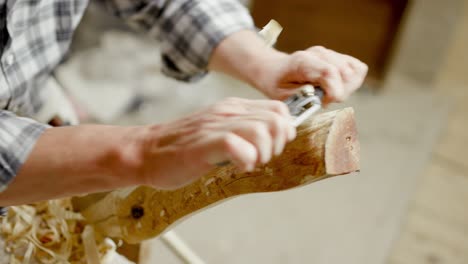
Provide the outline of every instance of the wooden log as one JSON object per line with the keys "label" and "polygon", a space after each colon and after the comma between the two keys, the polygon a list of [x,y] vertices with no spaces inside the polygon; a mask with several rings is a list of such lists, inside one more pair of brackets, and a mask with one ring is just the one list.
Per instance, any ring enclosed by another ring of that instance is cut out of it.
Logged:
{"label": "wooden log", "polygon": [[183,188],[172,191],[164,191],[145,186],[111,192],[103,198],[82,211],[87,220],[95,225],[96,230],[108,236],[122,239],[129,243],[136,243],[159,235],[176,222],[198,211],[235,196],[251,193],[281,191],[305,185],[328,177],[355,172],[359,170],[359,155],[360,147],[358,141],[353,108],[347,108],[341,110],[320,114],[311,118],[298,128],[297,138],[287,145],[283,154],[271,160],[268,164],[256,168],[252,173],[241,173],[232,165],[215,169],[195,182]]}

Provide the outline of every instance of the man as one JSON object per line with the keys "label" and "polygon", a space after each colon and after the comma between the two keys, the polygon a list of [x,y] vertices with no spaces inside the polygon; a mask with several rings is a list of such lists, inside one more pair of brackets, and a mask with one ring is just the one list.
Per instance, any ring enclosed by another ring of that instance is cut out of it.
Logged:
{"label": "man", "polygon": [[[288,109],[282,102],[274,100],[251,100],[235,98],[228,99],[179,120],[163,124],[129,127],[90,125],[53,128],[24,117],[34,115],[41,107],[41,87],[68,49],[73,33],[87,5],[86,0],[0,0],[0,48],[1,52],[0,93],[0,190],[0,207],[144,184],[160,188],[178,188],[196,179],[220,162],[229,160],[242,170],[251,171],[255,165],[268,162],[272,156],[280,154],[286,143],[295,138],[295,129],[290,125]],[[148,33],[155,33],[161,42],[164,73],[180,80],[191,81],[201,78],[208,70],[222,72],[246,82],[272,99],[283,99],[295,92],[295,88],[307,83],[322,86],[326,93],[325,104],[343,101],[363,83],[368,67],[357,59],[320,47],[315,47],[288,55],[266,46],[256,33],[248,11],[234,0],[108,0],[104,3],[116,15]]]}

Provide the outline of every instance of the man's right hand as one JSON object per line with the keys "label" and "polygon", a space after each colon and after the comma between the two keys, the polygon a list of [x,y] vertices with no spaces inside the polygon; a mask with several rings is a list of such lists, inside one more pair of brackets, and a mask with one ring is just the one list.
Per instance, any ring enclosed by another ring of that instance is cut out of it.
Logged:
{"label": "man's right hand", "polygon": [[228,98],[201,111],[176,121],[165,124],[150,126],[143,134],[143,140],[139,140],[141,159],[141,165],[138,174],[146,184],[163,189],[171,189],[180,187],[190,183],[203,175],[219,163],[230,161],[242,171],[252,171],[257,164],[265,164],[275,155],[279,155],[283,150],[286,143],[294,139],[296,135],[296,130],[291,124],[291,118],[287,106],[280,101],[264,100],[251,100],[235,98]]}
{"label": "man's right hand", "polygon": [[152,186],[158,189],[173,189],[186,185],[202,176],[221,162],[230,161],[240,169],[246,171],[253,170],[255,165],[268,162],[272,156],[282,152],[286,143],[295,138],[295,129],[291,124],[291,117],[285,104],[279,101],[263,100],[250,100],[233,98],[227,99],[186,117],[169,123],[149,126],[123,127],[100,125],[82,125],[47,129],[40,136],[15,178],[4,192],[0,192],[0,206],[7,206],[106,191],[143,184]]}

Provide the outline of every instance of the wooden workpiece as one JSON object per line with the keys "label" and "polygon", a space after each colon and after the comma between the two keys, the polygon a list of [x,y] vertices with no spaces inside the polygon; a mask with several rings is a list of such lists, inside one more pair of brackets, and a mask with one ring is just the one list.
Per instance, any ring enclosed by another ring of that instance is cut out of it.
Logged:
{"label": "wooden workpiece", "polygon": [[241,173],[232,165],[216,168],[195,182],[183,188],[172,191],[164,191],[145,186],[111,192],[82,211],[87,220],[95,225],[96,230],[107,236],[122,239],[129,243],[138,243],[144,240],[158,236],[176,222],[198,211],[235,196],[245,194],[263,192],[275,192],[294,188],[333,176],[342,175],[359,171],[359,157],[360,147],[358,141],[353,108],[348,108],[316,115],[305,122],[298,129],[297,138],[287,145],[283,154],[273,159],[267,164],[256,168],[252,173]]}

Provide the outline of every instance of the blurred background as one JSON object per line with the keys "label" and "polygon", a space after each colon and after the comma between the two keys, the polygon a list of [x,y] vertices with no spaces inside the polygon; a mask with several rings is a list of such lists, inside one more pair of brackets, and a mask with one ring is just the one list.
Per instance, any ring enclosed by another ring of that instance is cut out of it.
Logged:
{"label": "blurred background", "polygon": [[[366,86],[345,105],[355,107],[361,144],[361,173],[322,181],[299,189],[280,193],[251,195],[240,197],[204,211],[178,225],[174,230],[208,263],[249,263],[380,264],[444,264],[468,263],[468,158],[464,150],[468,145],[468,65],[468,2],[461,0],[360,0],[356,1],[334,0],[323,1],[311,0],[257,0],[244,2],[251,10],[257,26],[261,27],[271,19],[279,21],[285,27],[276,48],[290,52],[318,44],[357,57],[371,66]],[[54,76],[86,111],[89,121],[114,124],[147,124],[171,120],[227,96],[262,98],[260,94],[243,84],[224,76],[213,74],[195,84],[181,83],[161,76],[157,42],[133,32],[118,20],[108,16],[97,6],[91,5],[76,35],[72,53],[56,72]],[[157,239],[151,242],[146,263],[180,263]]]}

